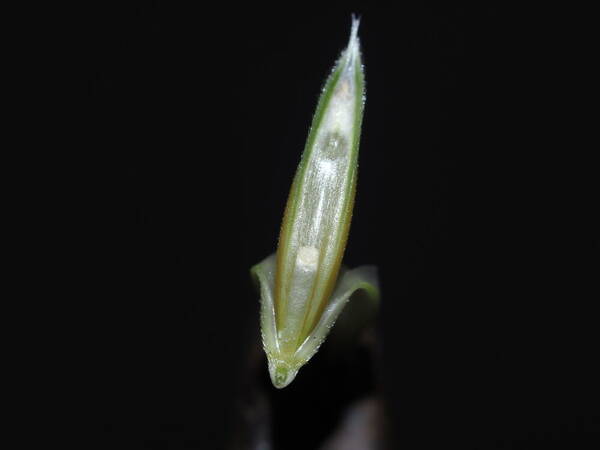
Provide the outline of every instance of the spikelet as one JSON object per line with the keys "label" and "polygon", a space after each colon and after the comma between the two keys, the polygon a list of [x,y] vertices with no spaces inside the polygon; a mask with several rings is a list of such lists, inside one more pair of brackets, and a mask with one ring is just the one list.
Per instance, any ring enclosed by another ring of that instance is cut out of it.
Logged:
{"label": "spikelet", "polygon": [[364,76],[358,34],[359,20],[353,17],[350,41],[336,63],[322,90],[304,151],[291,188],[282,224],[277,252],[250,270],[260,285],[261,305],[261,332],[272,381],[275,387],[284,388],[294,379],[298,371],[316,352],[350,297],[356,290],[364,290],[375,303],[379,299],[375,267],[367,266],[348,271],[342,268],[341,264],[348,236],[355,196],[360,135],[365,96],[364,91]]}

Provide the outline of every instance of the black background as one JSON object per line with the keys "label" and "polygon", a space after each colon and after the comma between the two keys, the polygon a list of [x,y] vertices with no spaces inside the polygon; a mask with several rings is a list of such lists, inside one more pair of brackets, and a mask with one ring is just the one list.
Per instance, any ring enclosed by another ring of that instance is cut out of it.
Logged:
{"label": "black background", "polygon": [[[548,27],[542,18],[489,6],[474,9],[400,6],[388,10],[349,4],[342,8],[205,6],[183,7],[157,2],[122,2],[90,8],[83,13],[81,39],[89,108],[83,114],[86,150],[94,161],[86,168],[96,187],[86,202],[92,209],[90,234],[84,242],[94,279],[84,290],[95,306],[92,321],[99,324],[96,381],[99,438],[106,448],[222,448],[231,437],[236,400],[243,393],[244,356],[257,340],[258,298],[250,283],[248,268],[274,251],[285,200],[323,80],[347,40],[352,12],[362,15],[360,33],[366,69],[367,99],[362,137],[358,194],[346,258],[349,266],[375,262],[380,268],[383,300],[378,326],[383,349],[377,377],[395,437],[392,448],[468,448],[499,449],[598,448],[597,321],[592,308],[598,300],[598,239],[588,162],[574,151],[566,125],[553,116],[567,90],[560,82],[560,22]],[[340,396],[328,397],[327,382],[307,391],[302,372],[286,391],[269,393],[296,402],[283,426],[289,439],[278,437],[281,448],[309,448],[311,428],[317,435]],[[308,364],[306,379],[326,377],[333,386],[335,375],[313,371]],[[303,432],[294,434],[293,421],[301,421]]]}

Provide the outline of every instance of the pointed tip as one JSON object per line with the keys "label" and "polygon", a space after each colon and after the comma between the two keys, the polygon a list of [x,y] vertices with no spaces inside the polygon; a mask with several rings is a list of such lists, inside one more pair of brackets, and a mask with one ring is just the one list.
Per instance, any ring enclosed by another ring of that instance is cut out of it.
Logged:
{"label": "pointed tip", "polygon": [[352,16],[352,22],[350,36],[347,47],[346,51],[348,55],[348,61],[351,62],[355,61],[356,58],[360,58],[360,41],[358,37],[358,31],[360,24],[361,18],[353,13]]}
{"label": "pointed tip", "polygon": [[350,36],[348,46],[348,48],[358,47],[359,40],[358,35],[358,31],[360,24],[361,17],[360,19],[360,17],[355,15],[356,14],[352,14],[352,20]]}
{"label": "pointed tip", "polygon": [[353,41],[358,39],[358,29],[360,25],[360,22],[361,18],[353,13],[352,12],[351,19],[352,17],[352,22],[350,38],[350,42],[354,42]]}

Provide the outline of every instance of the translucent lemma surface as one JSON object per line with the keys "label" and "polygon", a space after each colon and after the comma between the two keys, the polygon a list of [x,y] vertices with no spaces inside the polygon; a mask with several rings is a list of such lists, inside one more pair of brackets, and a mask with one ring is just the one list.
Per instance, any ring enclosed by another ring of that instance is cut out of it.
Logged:
{"label": "translucent lemma surface", "polygon": [[324,88],[301,164],[295,177],[283,222],[277,258],[278,266],[276,276],[275,310],[279,348],[284,353],[293,353],[309,335],[326,305],[336,281],[348,233],[353,203],[356,178],[356,160],[363,102],[363,79],[358,40],[356,34],[358,23],[354,22],[348,47],[342,54]]}

